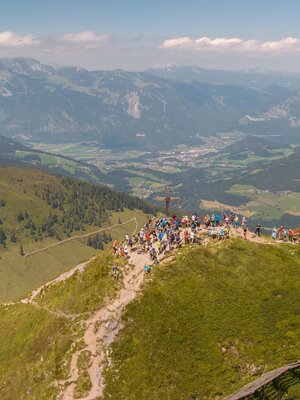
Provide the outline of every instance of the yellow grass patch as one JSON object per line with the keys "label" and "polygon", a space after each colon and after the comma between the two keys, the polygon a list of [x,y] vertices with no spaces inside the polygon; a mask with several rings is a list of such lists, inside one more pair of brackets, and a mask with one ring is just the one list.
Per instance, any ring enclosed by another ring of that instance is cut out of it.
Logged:
{"label": "yellow grass patch", "polygon": [[[235,207],[234,206],[222,203],[215,200],[214,201],[206,200],[201,200],[201,207],[202,207],[206,209],[214,209],[223,210],[227,209],[228,210],[235,209]],[[238,214],[241,214],[248,218],[256,214],[257,214],[257,212],[242,208],[241,208],[237,210],[236,210]]]}

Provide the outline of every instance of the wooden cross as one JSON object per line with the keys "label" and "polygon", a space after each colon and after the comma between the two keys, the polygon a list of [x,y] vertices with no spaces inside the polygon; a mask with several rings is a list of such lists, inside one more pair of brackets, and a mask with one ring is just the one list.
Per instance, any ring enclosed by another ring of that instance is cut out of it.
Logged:
{"label": "wooden cross", "polygon": [[167,185],[165,187],[165,197],[159,197],[159,196],[154,198],[154,200],[159,202],[160,201],[165,201],[166,205],[166,215],[170,215],[170,205],[171,201],[174,201],[178,202],[182,199],[178,196],[174,196],[173,198],[170,194],[170,187],[171,186]]}

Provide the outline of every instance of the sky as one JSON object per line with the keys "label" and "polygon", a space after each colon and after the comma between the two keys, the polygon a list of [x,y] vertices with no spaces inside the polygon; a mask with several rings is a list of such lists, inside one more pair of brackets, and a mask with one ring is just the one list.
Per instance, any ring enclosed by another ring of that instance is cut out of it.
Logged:
{"label": "sky", "polygon": [[0,57],[31,57],[52,65],[73,65],[91,69],[114,69],[141,70],[151,67],[155,68],[173,65],[194,65],[206,68],[223,69],[244,69],[261,68],[300,72],[300,0],[184,0],[105,0],[0,0]]}

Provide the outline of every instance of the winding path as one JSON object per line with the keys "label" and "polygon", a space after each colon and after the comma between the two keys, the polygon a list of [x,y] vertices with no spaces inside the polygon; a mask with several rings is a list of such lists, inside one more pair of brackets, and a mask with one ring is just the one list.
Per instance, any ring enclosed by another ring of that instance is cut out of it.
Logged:
{"label": "winding path", "polygon": [[78,239],[85,238],[90,236],[104,231],[108,231],[120,226],[125,225],[131,222],[136,221],[136,217],[133,217],[133,218],[120,224],[116,224],[112,226],[106,228],[102,228],[92,232],[80,235],[73,236],[73,237],[65,239],[47,246],[45,247],[25,254],[24,257],[27,257],[44,251],[56,246]]}

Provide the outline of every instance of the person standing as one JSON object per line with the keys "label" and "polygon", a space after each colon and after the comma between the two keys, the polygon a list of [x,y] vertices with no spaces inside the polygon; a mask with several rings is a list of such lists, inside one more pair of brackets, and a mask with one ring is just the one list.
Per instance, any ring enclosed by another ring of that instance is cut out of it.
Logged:
{"label": "person standing", "polygon": [[255,231],[255,235],[259,237],[261,236],[261,226],[262,225],[258,224],[257,223]]}

